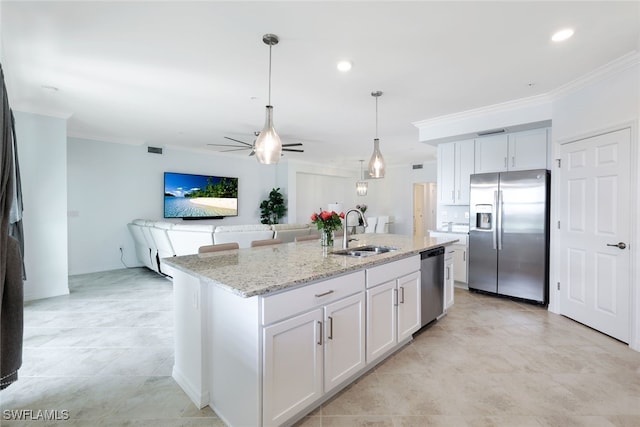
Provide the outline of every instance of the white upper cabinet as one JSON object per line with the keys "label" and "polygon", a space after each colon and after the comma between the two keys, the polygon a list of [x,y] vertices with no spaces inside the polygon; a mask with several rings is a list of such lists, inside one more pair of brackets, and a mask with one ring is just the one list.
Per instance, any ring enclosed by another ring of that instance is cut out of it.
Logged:
{"label": "white upper cabinet", "polygon": [[547,169],[548,128],[542,128],[507,134],[494,135],[475,139],[475,172],[479,173],[537,169]]}
{"label": "white upper cabinet", "polygon": [[474,150],[475,152],[474,140],[466,140],[442,144],[438,145],[438,201],[440,204],[459,205],[468,205],[469,201],[469,189],[470,175],[474,173]]}
{"label": "white upper cabinet", "polygon": [[548,129],[543,128],[509,134],[509,146],[508,150],[509,156],[509,170],[547,169],[547,163]]}

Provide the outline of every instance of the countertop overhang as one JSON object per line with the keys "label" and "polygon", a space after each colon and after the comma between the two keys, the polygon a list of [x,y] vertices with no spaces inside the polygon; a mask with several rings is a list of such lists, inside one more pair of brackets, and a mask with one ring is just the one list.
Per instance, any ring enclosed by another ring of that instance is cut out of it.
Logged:
{"label": "countertop overhang", "polygon": [[163,262],[176,269],[198,278],[207,283],[221,287],[244,298],[267,294],[289,288],[363,269],[408,257],[436,247],[450,245],[458,241],[452,234],[451,238],[433,237],[418,238],[410,236],[387,234],[360,234],[352,236],[358,240],[350,242],[350,248],[368,245],[396,246],[397,250],[373,256],[358,258],[332,254],[332,250],[340,250],[340,239],[336,239],[336,246],[324,249],[318,241],[308,241],[184,256],[164,258]]}

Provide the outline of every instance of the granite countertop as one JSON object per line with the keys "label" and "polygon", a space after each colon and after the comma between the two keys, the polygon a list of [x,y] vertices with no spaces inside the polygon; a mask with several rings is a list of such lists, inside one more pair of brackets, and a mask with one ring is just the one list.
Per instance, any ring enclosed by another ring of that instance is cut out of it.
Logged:
{"label": "granite countertop", "polygon": [[353,236],[359,240],[350,242],[351,249],[366,245],[395,246],[398,250],[372,256],[360,258],[331,254],[331,250],[341,250],[341,238],[335,239],[335,245],[332,249],[322,248],[318,240],[225,251],[182,256],[162,259],[167,265],[246,298],[269,293],[396,260],[417,254],[431,248],[450,245],[457,241],[456,237],[446,238],[425,237],[421,238],[390,234],[360,234]]}

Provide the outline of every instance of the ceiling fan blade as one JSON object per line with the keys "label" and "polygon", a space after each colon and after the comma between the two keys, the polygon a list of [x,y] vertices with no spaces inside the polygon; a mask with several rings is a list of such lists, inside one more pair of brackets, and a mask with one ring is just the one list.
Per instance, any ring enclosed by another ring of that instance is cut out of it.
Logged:
{"label": "ceiling fan blade", "polygon": [[302,144],[304,143],[289,143],[287,144],[282,144],[283,147],[300,146],[304,145]]}
{"label": "ceiling fan blade", "polygon": [[301,153],[305,151],[303,150],[297,149],[293,149],[283,148],[282,151],[295,152],[301,152]]}
{"label": "ceiling fan blade", "polygon": [[224,138],[229,140],[237,142],[250,147],[253,145],[236,139],[224,136]]}
{"label": "ceiling fan blade", "polygon": [[247,149],[246,147],[242,147],[235,145],[221,144],[217,144],[209,143],[206,145],[213,146],[229,147],[233,148],[237,147],[238,148]]}
{"label": "ceiling fan blade", "polygon": [[233,148],[235,149],[224,150],[220,150],[220,152],[225,152],[240,151],[248,149],[249,148]]}

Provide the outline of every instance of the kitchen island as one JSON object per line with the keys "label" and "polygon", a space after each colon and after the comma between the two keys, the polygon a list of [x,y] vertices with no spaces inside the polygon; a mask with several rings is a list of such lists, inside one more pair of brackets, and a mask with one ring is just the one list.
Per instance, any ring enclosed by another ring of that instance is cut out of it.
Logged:
{"label": "kitchen island", "polygon": [[211,406],[226,423],[233,426],[285,425],[295,422],[412,339],[411,335],[420,327],[420,253],[429,249],[454,243],[454,238],[422,238],[385,234],[357,235],[358,240],[349,245],[355,248],[366,245],[393,247],[393,251],[365,257],[355,257],[333,254],[341,248],[322,248],[318,240],[169,258],[163,261],[174,268],[175,358],[173,377],[198,407]]}

